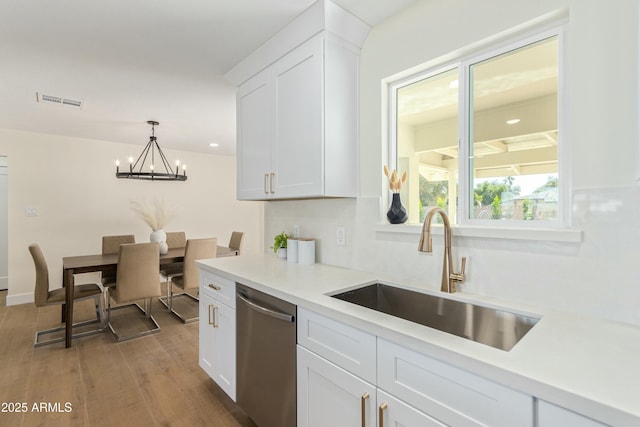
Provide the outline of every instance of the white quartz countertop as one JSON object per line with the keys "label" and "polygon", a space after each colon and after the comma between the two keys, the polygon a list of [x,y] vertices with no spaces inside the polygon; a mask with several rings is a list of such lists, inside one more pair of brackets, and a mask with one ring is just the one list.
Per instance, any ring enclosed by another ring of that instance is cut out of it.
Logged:
{"label": "white quartz countertop", "polygon": [[[450,296],[442,293],[436,295],[488,306],[499,307],[519,313],[541,316],[540,321],[508,352],[336,299],[329,296],[343,290],[378,282],[416,289],[415,284],[391,281],[372,273],[318,264],[310,265],[293,264],[269,255],[243,256],[198,261],[201,268],[343,322],[360,329],[429,355],[486,378],[614,426],[640,425],[640,327],[554,311],[544,311],[467,294],[457,293]],[[433,293],[419,288],[420,292]]]}

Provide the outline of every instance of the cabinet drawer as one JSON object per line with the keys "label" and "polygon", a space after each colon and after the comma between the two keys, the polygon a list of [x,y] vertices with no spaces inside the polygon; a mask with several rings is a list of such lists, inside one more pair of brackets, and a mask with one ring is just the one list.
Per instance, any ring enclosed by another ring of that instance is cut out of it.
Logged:
{"label": "cabinet drawer", "polygon": [[545,427],[568,426],[575,427],[606,427],[606,425],[594,420],[555,405],[549,403],[545,401],[539,400],[537,405],[538,409],[538,427]]}
{"label": "cabinet drawer", "polygon": [[203,292],[207,295],[232,308],[235,308],[235,281],[225,278],[204,270],[200,270],[200,292]]}
{"label": "cabinet drawer", "polygon": [[431,416],[448,425],[463,426],[501,426],[508,427],[533,425],[533,398],[427,356],[378,338],[378,387]]}
{"label": "cabinet drawer", "polygon": [[298,343],[348,371],[374,384],[376,380],[376,336],[367,333],[299,307],[298,312]]}
{"label": "cabinet drawer", "polygon": [[432,427],[447,427],[446,425],[423,413],[379,389],[377,390],[378,426],[409,426]]}

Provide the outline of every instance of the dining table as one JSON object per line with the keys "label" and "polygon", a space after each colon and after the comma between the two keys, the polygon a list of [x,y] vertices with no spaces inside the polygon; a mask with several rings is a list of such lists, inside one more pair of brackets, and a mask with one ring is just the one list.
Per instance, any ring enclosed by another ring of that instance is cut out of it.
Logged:
{"label": "dining table", "polygon": [[[96,272],[113,272],[117,271],[118,253],[114,254],[100,254],[86,255],[63,257],[63,276],[62,281],[65,288],[65,302],[62,315],[65,322],[65,348],[71,347],[73,327],[74,278],[74,275],[78,274]],[[170,248],[166,254],[160,254],[159,259],[159,272],[162,265],[184,262],[185,248],[181,248]],[[234,256],[239,254],[239,251],[222,246],[217,246],[217,257]]]}

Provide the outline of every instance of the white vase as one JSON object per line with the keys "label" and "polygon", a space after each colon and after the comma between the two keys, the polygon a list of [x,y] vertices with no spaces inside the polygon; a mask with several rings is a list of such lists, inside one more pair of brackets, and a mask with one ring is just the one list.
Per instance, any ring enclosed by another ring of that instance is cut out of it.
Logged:
{"label": "white vase", "polygon": [[160,254],[166,254],[168,251],[168,246],[166,242],[166,233],[164,230],[160,229],[158,230],[154,230],[150,235],[150,242],[158,242],[160,247]]}
{"label": "white vase", "polygon": [[282,259],[286,259],[287,257],[287,249],[285,248],[279,248],[277,251],[277,253],[278,257]]}

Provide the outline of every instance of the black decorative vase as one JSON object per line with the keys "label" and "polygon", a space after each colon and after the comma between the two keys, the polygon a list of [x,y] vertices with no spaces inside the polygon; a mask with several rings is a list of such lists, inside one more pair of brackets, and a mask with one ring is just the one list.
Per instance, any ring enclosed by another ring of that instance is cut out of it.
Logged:
{"label": "black decorative vase", "polygon": [[392,202],[390,207],[387,213],[387,217],[388,221],[392,224],[401,224],[407,222],[408,216],[406,210],[401,202],[399,193],[392,193]]}

